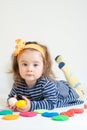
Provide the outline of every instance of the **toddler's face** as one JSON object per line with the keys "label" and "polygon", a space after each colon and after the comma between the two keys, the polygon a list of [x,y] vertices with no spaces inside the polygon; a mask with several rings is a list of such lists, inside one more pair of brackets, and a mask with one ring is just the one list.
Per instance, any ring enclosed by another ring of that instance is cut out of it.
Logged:
{"label": "toddler's face", "polygon": [[34,85],[36,81],[36,80],[42,76],[43,72],[44,65],[43,62],[43,58],[40,52],[35,50],[27,49],[25,50],[21,53],[19,54],[18,59],[19,72],[21,76],[26,82],[29,86],[31,84]]}

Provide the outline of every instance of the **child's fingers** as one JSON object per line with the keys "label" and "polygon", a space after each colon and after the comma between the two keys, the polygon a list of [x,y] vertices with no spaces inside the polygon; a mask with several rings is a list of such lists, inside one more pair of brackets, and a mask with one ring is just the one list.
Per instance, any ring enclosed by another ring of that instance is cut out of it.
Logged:
{"label": "child's fingers", "polygon": [[17,98],[17,95],[14,95],[14,98]]}
{"label": "child's fingers", "polygon": [[24,96],[21,97],[26,101],[27,104],[29,104],[29,99]]}

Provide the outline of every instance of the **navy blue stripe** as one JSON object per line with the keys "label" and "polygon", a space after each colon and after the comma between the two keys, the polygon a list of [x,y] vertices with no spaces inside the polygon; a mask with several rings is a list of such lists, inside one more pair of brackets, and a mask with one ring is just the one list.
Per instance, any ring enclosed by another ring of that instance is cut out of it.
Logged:
{"label": "navy blue stripe", "polygon": [[67,82],[63,81],[59,81],[53,82],[55,81],[50,81],[46,78],[44,78],[42,79],[37,81],[37,83],[32,88],[28,88],[25,82],[19,83],[21,82],[17,82],[18,85],[17,86],[13,85],[13,87],[9,95],[8,94],[8,98],[12,97],[16,94],[18,97],[18,99],[21,99],[22,96],[26,96],[30,101],[31,103],[31,107],[30,111],[33,111],[35,109],[53,109],[57,107],[64,107],[68,106],[75,105],[83,103],[83,101],[78,100],[78,94],[69,86]]}

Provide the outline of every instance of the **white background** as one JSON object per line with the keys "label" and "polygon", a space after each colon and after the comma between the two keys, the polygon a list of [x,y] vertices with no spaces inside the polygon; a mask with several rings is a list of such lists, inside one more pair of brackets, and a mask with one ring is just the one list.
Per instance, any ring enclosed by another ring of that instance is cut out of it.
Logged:
{"label": "white background", "polygon": [[20,38],[24,41],[36,41],[46,45],[49,49],[53,62],[53,69],[58,79],[63,79],[64,77],[61,71],[61,70],[58,69],[57,65],[54,60],[57,55],[63,55],[63,56],[70,67],[71,67],[75,74],[83,85],[86,90],[87,84],[87,57],[86,59],[87,53],[87,4],[87,0],[0,0],[0,94],[8,94],[10,89],[11,89],[13,80],[11,75],[7,73],[7,72],[10,67],[11,55],[13,52],[15,45],[15,39]]}

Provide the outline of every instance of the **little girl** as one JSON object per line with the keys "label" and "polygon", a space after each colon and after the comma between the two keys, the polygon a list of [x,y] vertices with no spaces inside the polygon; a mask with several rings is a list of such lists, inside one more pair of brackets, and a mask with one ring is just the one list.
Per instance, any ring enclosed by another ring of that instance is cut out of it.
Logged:
{"label": "little girl", "polygon": [[[55,80],[55,78],[54,74],[52,70],[52,64],[51,60],[47,47],[36,42],[27,42],[23,43],[21,39],[17,39],[16,42],[17,44],[14,52],[12,55],[12,69],[11,73],[13,73],[13,77],[14,81],[13,86],[8,97],[8,107],[13,111],[25,112],[26,111],[32,111],[36,109],[48,109],[50,110],[58,107],[62,107],[79,104],[83,103],[83,101],[81,100],[79,100],[79,96],[75,90],[68,84],[68,82],[62,80],[60,81]],[[15,106],[9,104],[9,99],[15,97],[13,98],[17,98],[17,100],[23,99],[26,101],[27,105],[24,107],[18,108],[14,105]]]}

